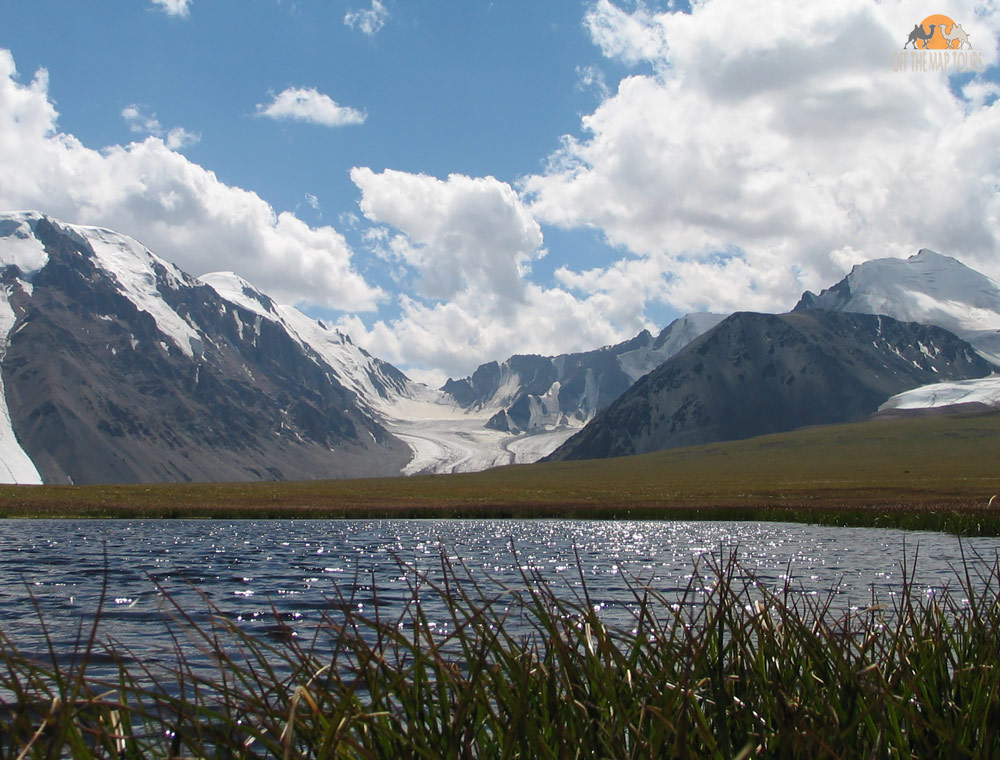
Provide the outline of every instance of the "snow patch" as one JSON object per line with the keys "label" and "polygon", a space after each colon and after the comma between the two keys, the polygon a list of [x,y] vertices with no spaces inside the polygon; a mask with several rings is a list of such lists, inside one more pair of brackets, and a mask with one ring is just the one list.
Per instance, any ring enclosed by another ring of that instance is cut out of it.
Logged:
{"label": "snow patch", "polygon": [[184,285],[184,274],[173,265],[158,257],[133,238],[101,228],[70,225],[60,225],[62,229],[82,242],[88,243],[95,253],[97,266],[115,278],[123,294],[139,309],[151,315],[156,323],[157,329],[167,337],[187,356],[193,358],[195,352],[193,346],[201,343],[201,336],[189,323],[172,309],[162,297],[157,269],[161,268],[164,286],[175,290]]}
{"label": "snow patch", "polygon": [[13,213],[0,214],[0,266],[17,266],[26,278],[30,278],[48,262],[48,256],[42,244],[35,235],[35,227],[43,216],[35,212],[17,212]]}
{"label": "snow patch", "polygon": [[[11,484],[41,484],[42,480],[33,462],[18,442],[13,429],[2,380],[0,373],[0,482]],[[16,317],[8,299],[8,292],[4,289],[0,289],[0,362],[1,364],[9,344],[9,337],[16,321]]]}
{"label": "snow patch", "polygon": [[897,409],[919,409],[940,407],[963,403],[980,403],[1000,409],[1000,375],[984,378],[971,380],[944,382],[922,386],[896,395],[881,405],[880,410]]}

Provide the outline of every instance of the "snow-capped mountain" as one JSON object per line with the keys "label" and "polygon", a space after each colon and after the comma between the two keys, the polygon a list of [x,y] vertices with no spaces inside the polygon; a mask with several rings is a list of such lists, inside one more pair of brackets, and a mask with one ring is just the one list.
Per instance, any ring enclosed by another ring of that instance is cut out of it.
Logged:
{"label": "snow-capped mountain", "polygon": [[35,212],[0,214],[0,343],[4,409],[0,417],[0,478],[13,482],[86,482],[283,479],[398,473],[412,457],[409,447],[391,433],[373,411],[378,398],[404,392],[409,381],[398,371],[362,352],[342,334],[281,308],[250,287],[219,295],[235,282],[219,275],[212,287],[185,274],[131,238],[105,229],[64,224]]}
{"label": "snow-capped mountain", "polygon": [[250,283],[232,272],[218,272],[199,276],[199,281],[210,286],[224,299],[254,314],[254,325],[261,320],[267,320],[279,325],[308,353],[331,368],[338,381],[355,393],[360,404],[373,414],[382,411],[401,395],[408,395],[412,390],[412,383],[404,374],[390,364],[372,356],[362,348],[355,345],[349,336],[319,320],[312,319],[293,307],[278,304]]}
{"label": "snow-capped mountain", "polygon": [[732,315],[644,377],[549,457],[554,460],[585,459],[636,454],[669,448],[751,437],[805,426],[858,420],[872,414],[892,395],[927,384],[936,379],[957,380],[987,376],[993,367],[964,341],[942,328],[899,321],[886,316],[815,310],[804,310],[783,315],[740,313]]}
{"label": "snow-capped mountain", "polygon": [[480,366],[472,376],[459,380],[450,380],[441,388],[464,409],[491,412],[487,427],[502,431],[533,433],[544,430],[580,428],[630,387],[638,379],[661,364],[690,342],[724,319],[724,315],[701,313],[686,315],[674,321],[655,338],[646,329],[629,341],[591,351],[550,357],[534,355],[515,355],[501,363],[491,362]]}
{"label": "snow-capped mountain", "polygon": [[951,257],[925,249],[906,259],[888,258],[874,260],[855,266],[844,279],[817,295],[807,291],[793,310],[817,309],[887,315],[899,320],[940,326],[967,340],[987,360],[1000,366],[1000,284]]}
{"label": "snow-capped mountain", "polygon": [[[458,404],[451,394],[410,381],[401,371],[367,353],[342,332],[273,299],[233,273],[212,273],[195,279],[158,257],[135,239],[106,229],[66,224],[33,211],[0,216],[0,481],[24,483],[275,479],[479,470],[496,465],[534,461],[553,450],[584,423],[532,427],[530,434],[489,424],[501,406]],[[627,374],[637,374],[648,345],[622,355]]]}
{"label": "snow-capped mountain", "polygon": [[[232,272],[192,278],[135,240],[107,229],[65,224],[34,211],[0,215],[0,481],[21,483],[289,479],[463,471],[536,460],[552,452],[652,374],[659,376],[723,323],[722,315],[692,314],[675,321],[654,338],[647,330],[626,342],[593,351],[549,357],[519,356],[483,365],[472,375],[435,390],[409,380],[402,372],[365,351],[341,331],[274,300]],[[797,309],[862,310],[941,325],[967,337],[985,357],[1000,358],[1000,286],[949,258],[925,250],[905,261],[883,260],[856,267],[844,281],[817,296],[805,294]],[[932,361],[925,370],[892,369],[909,379],[901,383],[874,382],[880,393],[907,390],[915,378],[956,379],[988,373],[935,337],[933,346],[916,327],[893,343],[900,362]],[[899,407],[971,394],[962,383],[900,398]],[[687,380],[701,387],[696,396],[711,407],[711,392],[693,369]],[[984,387],[974,392],[993,401],[996,391]],[[949,350],[957,358],[940,363]],[[743,405],[754,408],[752,393]]]}

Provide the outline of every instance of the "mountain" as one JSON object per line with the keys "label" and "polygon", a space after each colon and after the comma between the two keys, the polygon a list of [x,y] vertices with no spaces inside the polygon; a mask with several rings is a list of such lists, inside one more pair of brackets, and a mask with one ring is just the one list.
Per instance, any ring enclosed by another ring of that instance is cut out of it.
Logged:
{"label": "mountain", "polygon": [[403,373],[390,364],[372,356],[362,348],[356,346],[349,336],[319,320],[312,319],[293,307],[278,304],[251,284],[231,271],[205,274],[198,278],[199,282],[209,285],[221,298],[254,314],[256,320],[267,320],[281,327],[315,361],[329,367],[336,380],[354,393],[357,401],[366,411],[378,415],[397,398],[411,394],[413,384]]}
{"label": "mountain", "polygon": [[[61,483],[295,479],[468,471],[538,459],[559,448],[556,457],[608,455],[765,432],[868,414],[892,395],[932,381],[981,377],[992,368],[945,330],[852,314],[854,310],[881,311],[958,330],[987,358],[1000,358],[1000,286],[950,258],[926,250],[909,259],[868,262],[818,296],[806,292],[791,316],[688,314],[654,337],[648,330],[617,346],[550,357],[520,355],[482,365],[471,376],[432,390],[368,353],[336,328],[277,302],[230,271],[192,278],[133,239],[110,230],[65,224],[37,212],[0,214],[0,482]],[[899,408],[961,396],[994,402],[995,388],[959,386],[947,394],[939,387],[907,396]]]}
{"label": "mountain", "polygon": [[899,320],[940,326],[967,340],[985,358],[995,364],[1000,364],[1000,284],[951,257],[925,249],[906,259],[892,258],[877,259],[855,266],[844,279],[817,295],[807,291],[792,311],[815,309],[887,315]]}
{"label": "mountain", "polygon": [[892,395],[939,380],[954,380],[986,376],[994,369],[968,343],[942,328],[904,322],[881,316],[809,309],[782,315],[739,313],[732,315],[640,380],[548,458],[555,460],[601,458],[749,437],[811,425],[858,420],[873,413]]}
{"label": "mountain", "polygon": [[591,351],[547,357],[535,355],[514,355],[502,363],[492,362],[482,365],[469,377],[458,380],[450,379],[441,389],[461,407],[468,410],[489,410],[494,412],[486,424],[491,429],[515,433],[532,433],[553,428],[580,427],[623,393],[638,379],[675,354],[685,345],[724,319],[723,315],[703,313],[686,315],[674,321],[655,338],[646,329],[626,342]]}
{"label": "mountain", "polygon": [[534,461],[553,450],[633,381],[720,318],[701,314],[679,320],[655,339],[647,333],[614,348],[553,358],[517,357],[493,366],[503,382],[484,390],[489,364],[471,379],[448,384],[456,395],[412,382],[399,370],[371,355],[338,330],[276,301],[231,271],[192,278],[129,237],[109,230],[66,224],[34,211],[0,216],[0,482],[61,483],[290,479],[470,471],[504,464]]}
{"label": "mountain", "polygon": [[63,224],[36,212],[0,214],[0,343],[3,411],[0,415],[0,452],[9,482],[77,483],[204,480],[291,479],[398,473],[412,456],[409,447],[387,430],[374,411],[381,399],[404,391],[409,381],[397,370],[365,354],[340,333],[280,306],[233,276],[219,275],[200,282],[159,258],[132,238],[104,229]]}

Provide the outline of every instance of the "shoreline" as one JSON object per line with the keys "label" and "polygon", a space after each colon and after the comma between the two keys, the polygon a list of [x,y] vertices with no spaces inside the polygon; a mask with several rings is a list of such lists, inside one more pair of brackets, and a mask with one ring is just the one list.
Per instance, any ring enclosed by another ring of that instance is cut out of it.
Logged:
{"label": "shoreline", "polygon": [[972,416],[917,416],[811,428],[742,440],[612,459],[505,466],[474,473],[338,480],[97,485],[0,486],[0,518],[78,518],[353,519],[432,518],[762,520],[934,530],[979,535],[1000,535],[1000,480],[1000,413]]}
{"label": "shoreline", "polygon": [[694,506],[687,504],[640,503],[618,504],[571,503],[380,504],[320,505],[285,503],[248,505],[191,503],[129,503],[126,490],[123,501],[46,499],[11,500],[6,491],[0,499],[0,519],[119,519],[286,520],[290,519],[361,520],[408,519],[519,520],[653,520],[759,522],[783,522],[850,527],[864,527],[938,531],[963,535],[1000,536],[1000,508],[984,506],[986,499],[951,495],[939,498],[925,493],[909,501],[903,498],[877,503],[845,503],[844,497],[827,500],[801,495],[784,495],[779,499],[759,497],[746,500],[753,503]]}

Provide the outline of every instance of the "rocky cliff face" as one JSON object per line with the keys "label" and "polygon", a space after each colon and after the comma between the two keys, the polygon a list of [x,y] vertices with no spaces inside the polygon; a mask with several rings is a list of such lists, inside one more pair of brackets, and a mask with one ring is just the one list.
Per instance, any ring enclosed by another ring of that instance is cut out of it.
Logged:
{"label": "rocky cliff face", "polygon": [[550,456],[554,460],[598,458],[643,453],[660,449],[743,438],[806,426],[855,420],[874,413],[882,402],[899,392],[940,380],[984,377],[994,369],[967,342],[938,327],[902,322],[883,316],[809,310],[783,315],[740,313],[731,316],[643,378]]}
{"label": "rocky cliff face", "polygon": [[208,480],[291,479],[398,473],[409,458],[409,449],[386,431],[334,367],[276,321],[220,296],[216,290],[182,273],[129,238],[104,230],[63,225],[40,214],[9,214],[0,219],[0,268],[4,305],[11,316],[1,367],[11,431],[46,483]]}
{"label": "rocky cliff face", "polygon": [[546,428],[582,426],[623,393],[638,379],[673,355],[689,342],[725,317],[713,314],[691,314],[674,321],[655,338],[645,330],[629,341],[587,352],[559,355],[554,357],[515,355],[501,363],[493,362],[480,366],[472,376],[459,380],[449,380],[442,389],[463,408],[497,410],[486,424],[491,429],[513,432],[532,432]]}

